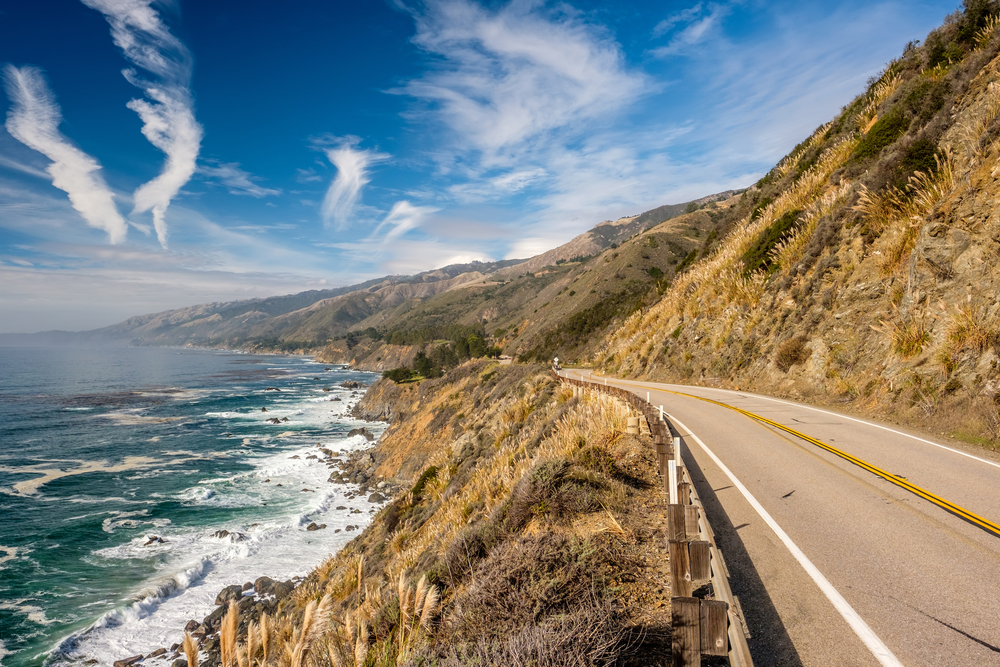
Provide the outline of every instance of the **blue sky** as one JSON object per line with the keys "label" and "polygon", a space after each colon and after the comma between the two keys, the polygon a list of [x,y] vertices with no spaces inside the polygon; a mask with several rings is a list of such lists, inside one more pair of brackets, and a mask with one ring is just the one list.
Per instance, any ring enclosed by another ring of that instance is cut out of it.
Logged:
{"label": "blue sky", "polygon": [[439,0],[301,0],[281,4],[262,0],[0,0],[0,64],[6,96],[0,154],[0,332],[93,328],[165,308],[341,286],[385,274],[407,274],[463,261],[526,257],[553,247],[600,222],[752,183],[817,126],[831,119],[909,40],[925,38],[957,2],[574,2]]}

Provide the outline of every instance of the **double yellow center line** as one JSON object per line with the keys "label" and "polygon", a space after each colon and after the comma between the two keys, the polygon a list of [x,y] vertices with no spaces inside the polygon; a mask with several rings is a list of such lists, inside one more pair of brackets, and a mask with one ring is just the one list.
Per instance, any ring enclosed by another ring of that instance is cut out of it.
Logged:
{"label": "double yellow center line", "polygon": [[733,410],[749,418],[781,430],[829,452],[894,484],[940,507],[966,521],[1000,538],[1000,526],[909,482],[904,478],[890,473],[847,453],[789,427],[756,414],[725,403],[694,395],[663,389],[654,390],[693,398]]}

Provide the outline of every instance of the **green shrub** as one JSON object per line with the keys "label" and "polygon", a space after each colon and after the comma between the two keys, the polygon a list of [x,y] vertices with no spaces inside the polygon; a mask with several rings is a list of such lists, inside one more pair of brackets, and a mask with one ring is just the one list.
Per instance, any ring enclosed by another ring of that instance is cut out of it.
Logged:
{"label": "green shrub", "polygon": [[675,274],[680,274],[692,265],[697,259],[698,253],[697,249],[692,249],[677,266],[675,269]]}
{"label": "green shrub", "polygon": [[614,458],[606,448],[598,445],[585,447],[577,452],[575,456],[575,461],[585,469],[594,471],[603,474],[610,478],[614,478],[618,476],[619,472]]}
{"label": "green shrub", "polygon": [[796,209],[787,212],[775,221],[772,225],[762,232],[741,258],[744,265],[744,272],[748,275],[760,269],[764,269],[769,272],[775,269],[770,253],[776,245],[790,233],[798,224],[801,211]]}
{"label": "green shrub", "polygon": [[647,273],[655,280],[660,280],[664,275],[662,270],[657,267],[651,267],[647,269]]}
{"label": "green shrub", "polygon": [[438,471],[438,466],[429,466],[420,476],[412,488],[411,491],[415,497],[420,497],[424,488],[429,480],[435,477]]}
{"label": "green shrub", "polygon": [[944,106],[950,87],[948,82],[942,79],[938,81],[922,78],[907,94],[903,99],[902,105],[905,110],[917,118],[918,122],[922,124],[929,120]]}
{"label": "green shrub", "polygon": [[926,138],[920,138],[911,143],[895,166],[895,186],[901,190],[905,190],[911,176],[918,171],[928,174],[936,172],[938,164],[935,157],[940,157],[940,152],[935,143]]}
{"label": "green shrub", "polygon": [[901,112],[895,110],[877,121],[868,132],[858,145],[852,156],[855,160],[863,160],[876,155],[903,135],[909,126],[910,122]]}
{"label": "green shrub", "polygon": [[405,382],[415,377],[415,373],[411,369],[404,367],[400,367],[383,372],[382,377],[393,380],[397,384]]}
{"label": "green shrub", "polygon": [[773,202],[773,199],[769,197],[764,197],[759,200],[752,210],[750,217],[750,221],[757,219],[762,213],[765,208]]}
{"label": "green shrub", "polygon": [[435,365],[429,357],[423,351],[418,352],[414,360],[414,370],[417,375],[427,378],[431,378],[440,377],[442,374],[440,366]]}

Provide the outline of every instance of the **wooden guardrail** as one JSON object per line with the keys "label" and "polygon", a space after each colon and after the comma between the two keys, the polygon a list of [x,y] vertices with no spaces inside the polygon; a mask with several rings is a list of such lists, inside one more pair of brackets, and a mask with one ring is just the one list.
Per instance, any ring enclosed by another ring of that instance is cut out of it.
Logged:
{"label": "wooden guardrail", "polygon": [[560,382],[572,385],[577,396],[587,390],[599,391],[616,397],[627,403],[637,414],[628,418],[627,429],[633,433],[648,433],[652,438],[664,491],[669,498],[667,540],[669,552],[671,577],[672,661],[673,667],[695,667],[701,664],[701,656],[728,656],[731,667],[753,667],[747,641],[749,636],[740,606],[730,587],[729,574],[696,490],[681,458],[682,439],[674,426],[664,415],[662,406],[657,410],[646,400],[627,389],[560,376],[554,369],[553,374]]}

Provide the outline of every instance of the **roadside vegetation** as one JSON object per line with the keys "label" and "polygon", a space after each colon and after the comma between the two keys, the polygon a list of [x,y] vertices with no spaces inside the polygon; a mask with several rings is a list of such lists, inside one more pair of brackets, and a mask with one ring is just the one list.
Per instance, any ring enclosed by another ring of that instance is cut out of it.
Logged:
{"label": "roadside vegetation", "polygon": [[[384,508],[363,534],[314,570],[272,618],[248,625],[232,620],[228,653],[242,665],[339,666],[513,664],[667,664],[669,655],[669,591],[662,586],[669,572],[664,539],[654,527],[664,515],[650,444],[625,432],[626,404],[597,393],[576,399],[539,367],[478,361],[462,364],[442,378],[413,385],[376,385],[369,393],[372,401],[392,396],[408,409],[378,443],[376,457],[399,470],[399,455],[408,459],[414,472],[406,491]],[[449,419],[430,420],[441,413]]]}
{"label": "roadside vegetation", "polygon": [[1000,395],[1000,308],[991,297],[1000,287],[994,267],[1000,260],[1000,220],[994,214],[1000,149],[1000,4],[991,0],[968,0],[922,43],[913,42],[829,123],[820,127],[726,210],[712,248],[672,281],[657,304],[634,313],[609,338],[594,360],[608,371],[628,375],[751,388],[823,402],[846,402],[863,412],[947,432],[971,442],[997,444]]}

